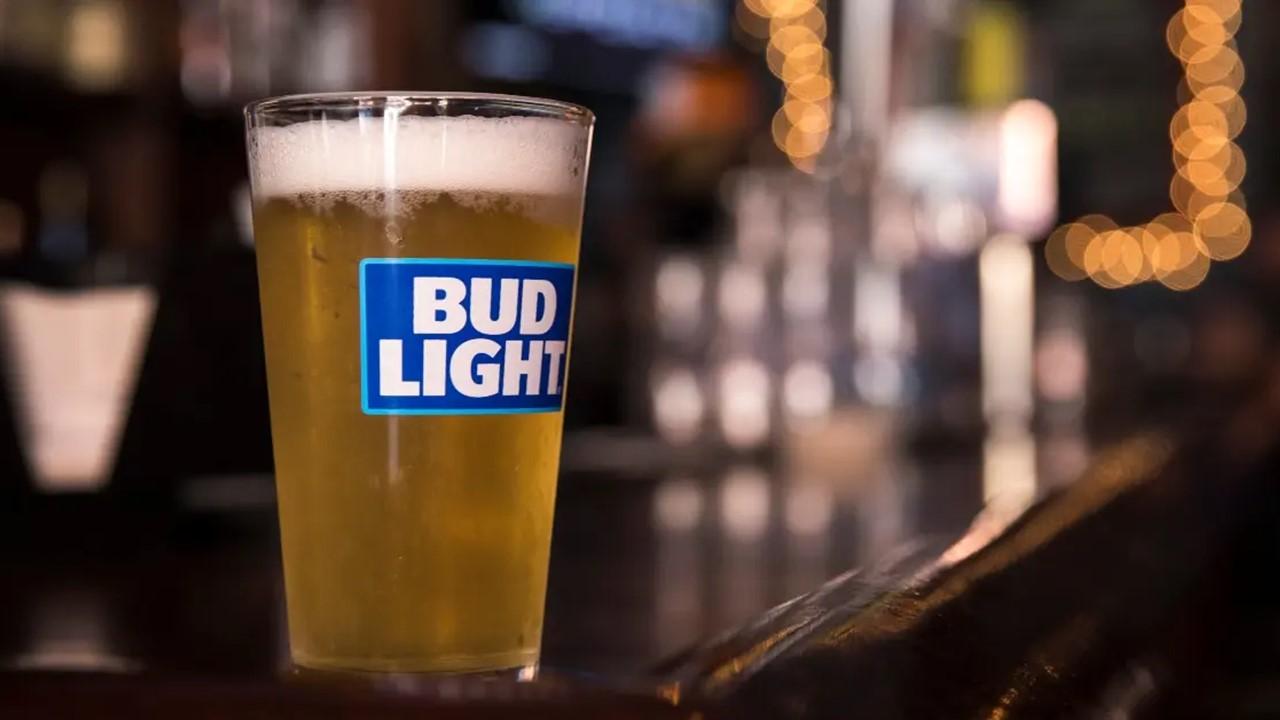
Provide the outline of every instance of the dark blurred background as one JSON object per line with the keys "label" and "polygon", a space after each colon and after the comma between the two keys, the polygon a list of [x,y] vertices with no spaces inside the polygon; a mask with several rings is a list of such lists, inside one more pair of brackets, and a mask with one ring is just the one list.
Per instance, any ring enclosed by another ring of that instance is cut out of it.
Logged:
{"label": "dark blurred background", "polygon": [[[465,90],[540,95],[584,104],[598,115],[588,193],[547,644],[553,662],[607,669],[638,667],[918,536],[958,534],[984,505],[1020,506],[1077,477],[1097,448],[1151,422],[1189,421],[1235,399],[1274,357],[1280,260],[1275,133],[1280,4],[1223,0],[486,0],[0,0],[0,522],[11,530],[5,570],[34,591],[8,600],[0,644],[28,665],[107,667],[152,662],[196,669],[274,667],[281,641],[270,444],[241,113],[245,102],[268,95],[331,90]],[[184,640],[137,640],[158,595],[188,598],[171,616]],[[130,576],[108,569],[121,558],[147,569]]]}

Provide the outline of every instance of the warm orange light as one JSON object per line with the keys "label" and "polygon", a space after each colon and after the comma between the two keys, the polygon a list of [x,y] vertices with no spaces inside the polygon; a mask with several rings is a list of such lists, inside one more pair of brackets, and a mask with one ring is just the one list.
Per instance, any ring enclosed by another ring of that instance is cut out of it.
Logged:
{"label": "warm orange light", "polygon": [[1188,232],[1174,232],[1170,231],[1164,233],[1153,247],[1152,262],[1154,274],[1157,278],[1162,280],[1172,274],[1189,266],[1196,258],[1200,254],[1194,240],[1194,236]]}
{"label": "warm orange light", "polygon": [[776,30],[771,30],[770,41],[769,45],[784,54],[789,53],[801,45],[817,43],[821,43],[824,38],[815,33],[813,29],[802,25],[795,24],[782,26]]}
{"label": "warm orange light", "polygon": [[1173,160],[1175,168],[1182,169],[1190,161],[1215,162],[1225,163],[1230,161],[1229,140],[1223,135],[1203,137],[1197,132],[1190,129],[1177,137],[1173,144],[1174,155]]}
{"label": "warm orange light", "polygon": [[782,64],[777,74],[784,82],[791,83],[823,72],[829,65],[828,51],[819,43],[811,43],[798,46],[784,56]]}
{"label": "warm orange light", "polygon": [[1233,48],[1226,45],[1208,45],[1195,52],[1187,62],[1186,73],[1188,80],[1193,84],[1212,85],[1219,84],[1226,80],[1241,63],[1239,55]]}
{"label": "warm orange light", "polygon": [[1233,36],[1241,24],[1241,0],[1188,0],[1186,4],[1187,9],[1197,17],[1203,19],[1210,17],[1199,11],[1206,10],[1211,11],[1213,16],[1219,19],[1216,21],[1226,26]]}
{"label": "warm orange light", "polygon": [[1084,269],[1095,282],[1112,289],[1126,286],[1134,283],[1142,273],[1144,262],[1140,243],[1126,230],[1116,229],[1096,233],[1090,237],[1084,251]]}
{"label": "warm orange light", "polygon": [[771,42],[766,45],[765,51],[766,64],[772,75],[781,79],[787,58],[787,54],[782,51]]}
{"label": "warm orange light", "polygon": [[1196,191],[1192,192],[1186,202],[1185,217],[1193,221],[1211,207],[1219,203],[1228,202],[1245,209],[1245,200],[1243,195],[1238,189],[1225,196],[1212,195]]}
{"label": "warm orange light", "polygon": [[1070,223],[1057,228],[1049,237],[1045,246],[1045,257],[1050,270],[1064,280],[1075,281],[1084,279],[1087,275],[1083,268],[1083,256],[1084,250],[1093,234],[1092,230],[1077,223]]}
{"label": "warm orange light", "polygon": [[1185,83],[1193,93],[1198,94],[1209,87],[1222,86],[1239,90],[1245,79],[1244,66],[1235,47],[1234,41],[1229,41],[1228,45],[1216,45],[1202,46],[1183,59]]}
{"label": "warm orange light", "polygon": [[1189,37],[1186,25],[1183,19],[1185,13],[1180,9],[1171,19],[1166,27],[1166,43],[1170,52],[1177,58],[1184,63],[1197,51],[1202,48],[1202,44]]}
{"label": "warm orange light", "polygon": [[1188,218],[1183,214],[1177,213],[1163,213],[1155,218],[1146,225],[1152,228],[1157,232],[1171,233],[1176,232],[1185,232],[1190,233],[1192,230],[1192,224]]}
{"label": "warm orange light", "polygon": [[1186,6],[1191,7],[1205,7],[1214,10],[1220,18],[1227,19],[1235,17],[1241,11],[1241,0],[1187,0]]}
{"label": "warm orange light", "polygon": [[1203,210],[1195,219],[1195,229],[1204,250],[1211,259],[1222,261],[1231,260],[1242,254],[1251,240],[1252,228],[1250,219],[1244,209],[1238,205],[1227,202],[1212,204]]}
{"label": "warm orange light", "polygon": [[812,156],[802,157],[789,156],[789,160],[794,168],[806,174],[812,174],[816,172],[816,155]]}
{"label": "warm orange light", "polygon": [[798,129],[808,133],[824,133],[831,127],[831,121],[828,104],[824,103],[813,103],[801,101],[794,99],[788,99],[783,105],[782,110],[791,124]]}
{"label": "warm orange light", "polygon": [[821,150],[827,138],[826,130],[815,132],[806,131],[799,127],[792,127],[786,136],[784,151],[790,156],[798,158],[805,158],[814,156]]}
{"label": "warm orange light", "polygon": [[1176,142],[1179,136],[1189,131],[1194,133],[1197,138],[1209,138],[1227,135],[1230,124],[1222,108],[1213,103],[1195,100],[1179,108],[1170,122],[1170,137]]}
{"label": "warm orange light", "polygon": [[1109,280],[1109,274],[1105,272],[1104,251],[1109,233],[1095,234],[1089,237],[1088,242],[1084,249],[1082,266],[1088,276],[1096,281],[1103,280]]}
{"label": "warm orange light", "polygon": [[771,134],[775,144],[780,149],[785,147],[787,135],[792,126],[791,121],[786,112],[786,105],[782,106],[774,114],[771,124]]}
{"label": "warm orange light", "polygon": [[774,18],[795,18],[805,14],[816,7],[816,0],[758,0],[759,5],[763,7],[767,15]]}
{"label": "warm orange light", "polygon": [[1213,9],[1203,5],[1190,5],[1179,13],[1188,37],[1204,45],[1223,45],[1234,36],[1236,28],[1225,24],[1220,16]]}
{"label": "warm orange light", "polygon": [[825,75],[811,75],[788,85],[788,95],[807,101],[814,102],[831,97],[833,86],[831,78]]}
{"label": "warm orange light", "polygon": [[771,72],[784,82],[784,103],[774,115],[771,124],[771,135],[776,146],[784,152],[793,166],[805,172],[814,172],[816,159],[828,139],[832,123],[831,112],[832,83],[830,54],[823,44],[827,31],[826,15],[819,0],[743,0],[742,8],[768,21],[768,42],[765,49],[766,63]]}
{"label": "warm orange light", "polygon": [[1240,186],[1247,172],[1247,162],[1241,149],[1233,143],[1228,143],[1221,152],[1207,160],[1187,162],[1186,175],[1198,191],[1215,196],[1225,196],[1234,191]]}
{"label": "warm orange light", "polygon": [[1103,216],[1090,216],[1055,230],[1046,244],[1046,259],[1052,271],[1067,281],[1088,277],[1103,287],[1117,288],[1154,279],[1174,290],[1190,290],[1205,280],[1212,260],[1227,261],[1242,255],[1251,240],[1252,228],[1239,187],[1247,172],[1247,161],[1239,146],[1233,142],[1247,124],[1247,109],[1239,91],[1246,75],[1234,40],[1241,23],[1241,0],[1187,0],[1166,26],[1167,47],[1184,64],[1184,81],[1178,95],[1184,102],[1169,123],[1175,173],[1170,184],[1170,198],[1178,212],[1164,214],[1147,224],[1121,230]]}
{"label": "warm orange light", "polygon": [[1117,230],[1106,234],[1102,249],[1102,261],[1104,270],[1119,284],[1126,285],[1134,283],[1142,272],[1144,263],[1142,249],[1139,240],[1126,230]]}
{"label": "warm orange light", "polygon": [[1190,216],[1193,198],[1204,194],[1197,190],[1187,177],[1181,173],[1175,173],[1171,181],[1169,194],[1171,202],[1177,211],[1183,215]]}
{"label": "warm orange light", "polygon": [[1247,122],[1248,115],[1247,108],[1242,98],[1236,93],[1230,99],[1215,103],[1223,112],[1228,122],[1226,136],[1233,139],[1239,136]]}
{"label": "warm orange light", "polygon": [[1186,218],[1177,214],[1164,214],[1145,226],[1154,243],[1150,257],[1155,279],[1172,289],[1185,290],[1190,289],[1201,283],[1207,273],[1209,260],[1204,254]]}
{"label": "warm orange light", "polygon": [[1155,224],[1146,224],[1133,229],[1140,242],[1143,254],[1143,271],[1137,282],[1144,282],[1154,279],[1157,268],[1156,265],[1159,260],[1160,243],[1164,235],[1168,235],[1168,230]]}
{"label": "warm orange light", "polygon": [[1195,96],[1196,99],[1222,106],[1240,98],[1237,89],[1222,85],[1212,85],[1200,88]]}
{"label": "warm orange light", "polygon": [[789,25],[805,27],[812,31],[820,38],[825,38],[827,33],[826,17],[820,8],[815,5],[810,5],[808,9],[801,14],[788,16],[773,16],[770,20],[771,32]]}
{"label": "warm orange light", "polygon": [[1075,222],[1060,227],[1050,237],[1046,245],[1046,257],[1052,270],[1062,278],[1071,281],[1083,279],[1089,275],[1085,268],[1085,255],[1088,247],[1098,233],[1094,228],[1084,222]]}
{"label": "warm orange light", "polygon": [[1098,214],[1090,214],[1080,218],[1077,222],[1093,230],[1094,233],[1103,233],[1109,231],[1118,229],[1118,225],[1110,218],[1104,215]]}
{"label": "warm orange light", "polygon": [[1179,291],[1190,290],[1202,283],[1209,271],[1210,259],[1201,252],[1193,234],[1186,232],[1178,232],[1166,237],[1166,244],[1172,244],[1176,249],[1177,256],[1180,267],[1162,272],[1157,269],[1156,276],[1160,283],[1171,289]]}

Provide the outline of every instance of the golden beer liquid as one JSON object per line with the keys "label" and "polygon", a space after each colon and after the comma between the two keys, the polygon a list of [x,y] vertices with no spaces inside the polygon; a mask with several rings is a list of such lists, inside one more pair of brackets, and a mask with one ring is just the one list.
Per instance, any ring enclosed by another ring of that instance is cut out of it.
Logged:
{"label": "golden beer liquid", "polygon": [[364,415],[361,408],[359,262],[365,258],[494,258],[578,263],[580,205],[562,198],[459,193],[331,193],[257,200],[254,216],[291,644],[294,662],[312,668],[401,672],[461,672],[534,666],[539,653],[563,412],[507,415],[409,416]]}

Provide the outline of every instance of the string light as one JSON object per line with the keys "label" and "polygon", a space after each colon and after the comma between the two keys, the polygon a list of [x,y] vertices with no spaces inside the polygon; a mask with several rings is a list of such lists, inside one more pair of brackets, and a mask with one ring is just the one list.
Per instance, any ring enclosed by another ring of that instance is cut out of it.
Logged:
{"label": "string light", "polygon": [[831,56],[825,45],[827,21],[823,5],[819,0],[741,0],[735,14],[742,29],[749,34],[756,34],[759,28],[767,24],[768,36],[765,52],[767,67],[783,82],[784,98],[772,121],[771,132],[775,144],[796,168],[812,173],[818,155],[826,144],[832,127],[832,98]]}
{"label": "string light", "polygon": [[1068,281],[1090,279],[1102,287],[1113,289],[1153,281],[1180,292],[1197,287],[1207,276],[1212,261],[1230,261],[1243,253],[1251,240],[1252,228],[1241,186],[1248,166],[1241,148],[1234,142],[1247,123],[1247,108],[1239,93],[1246,74],[1234,40],[1242,19],[1240,0],[1186,0],[1186,5],[1173,16],[1166,29],[1167,46],[1183,66],[1184,76],[1180,94],[1183,104],[1169,123],[1174,173],[1169,192],[1176,213],[1167,213],[1137,227],[1121,228],[1104,216],[1092,215],[1054,230],[1045,246],[1046,260],[1051,272]]}

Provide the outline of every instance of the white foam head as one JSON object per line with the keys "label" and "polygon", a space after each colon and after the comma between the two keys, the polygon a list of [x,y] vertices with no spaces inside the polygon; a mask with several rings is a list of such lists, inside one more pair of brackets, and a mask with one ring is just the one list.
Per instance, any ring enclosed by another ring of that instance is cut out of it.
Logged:
{"label": "white foam head", "polygon": [[257,127],[249,133],[249,152],[255,195],[269,197],[329,192],[404,191],[450,191],[547,195],[576,193],[583,187],[587,129],[562,120],[534,117],[430,117],[386,116],[334,121],[316,120],[279,127]]}

